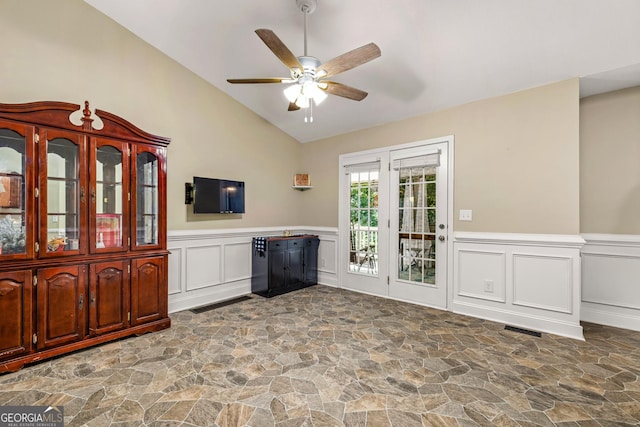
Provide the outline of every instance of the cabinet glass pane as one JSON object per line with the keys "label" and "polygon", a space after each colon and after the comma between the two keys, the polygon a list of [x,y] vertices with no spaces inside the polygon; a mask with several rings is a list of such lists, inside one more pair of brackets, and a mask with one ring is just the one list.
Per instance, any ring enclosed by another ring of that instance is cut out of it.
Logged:
{"label": "cabinet glass pane", "polygon": [[122,152],[113,146],[98,147],[96,158],[96,186],[95,190],[96,216],[96,244],[97,248],[122,247],[122,219],[123,209]]}
{"label": "cabinet glass pane", "polygon": [[79,147],[71,141],[63,138],[57,138],[48,142],[47,155],[47,207],[46,211],[47,217],[47,252],[51,252],[78,249],[79,235],[79,184],[78,165]]}
{"label": "cabinet glass pane", "polygon": [[158,244],[158,159],[153,153],[140,153],[137,157],[137,180],[136,184],[137,188],[136,212],[136,242],[138,246],[145,245],[152,245]]}
{"label": "cabinet glass pane", "polygon": [[25,138],[13,130],[5,129],[0,129],[0,254],[23,254],[26,250],[25,240],[26,226],[24,189],[25,175],[25,156],[26,142]]}

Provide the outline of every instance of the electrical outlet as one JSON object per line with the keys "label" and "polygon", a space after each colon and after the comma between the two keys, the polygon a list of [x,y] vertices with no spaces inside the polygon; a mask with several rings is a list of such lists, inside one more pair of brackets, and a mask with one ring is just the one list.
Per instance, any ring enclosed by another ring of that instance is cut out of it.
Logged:
{"label": "electrical outlet", "polygon": [[326,260],[327,259],[323,258],[321,260],[321,267],[326,267]]}
{"label": "electrical outlet", "polygon": [[467,210],[461,209],[459,212],[459,220],[462,221],[472,221],[472,210]]}
{"label": "electrical outlet", "polygon": [[494,291],[494,282],[491,280],[485,280],[484,283],[484,291],[488,293],[493,293]]}

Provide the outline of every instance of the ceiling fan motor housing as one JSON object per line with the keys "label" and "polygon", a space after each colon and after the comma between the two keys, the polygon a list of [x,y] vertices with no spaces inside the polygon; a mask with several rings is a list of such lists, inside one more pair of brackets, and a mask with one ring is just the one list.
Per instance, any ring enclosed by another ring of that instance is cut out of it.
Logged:
{"label": "ceiling fan motor housing", "polygon": [[309,73],[315,76],[316,69],[321,65],[321,61],[317,58],[310,56],[301,56],[297,58],[303,67],[303,71],[305,74]]}

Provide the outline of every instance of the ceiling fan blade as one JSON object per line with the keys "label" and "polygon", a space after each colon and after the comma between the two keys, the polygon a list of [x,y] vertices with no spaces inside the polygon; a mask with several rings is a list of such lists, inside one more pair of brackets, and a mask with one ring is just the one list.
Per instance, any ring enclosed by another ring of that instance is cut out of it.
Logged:
{"label": "ceiling fan blade", "polygon": [[255,32],[263,41],[272,52],[290,69],[297,68],[302,71],[304,69],[297,58],[276,35],[273,31],[266,29],[257,29]]}
{"label": "ceiling fan blade", "polygon": [[296,111],[300,109],[294,102],[290,102],[289,104],[288,111]]}
{"label": "ceiling fan blade", "polygon": [[228,82],[234,84],[251,84],[272,83],[281,83],[291,79],[285,78],[243,78],[241,79],[227,79]]}
{"label": "ceiling fan blade", "polygon": [[367,97],[368,93],[364,91],[336,82],[326,82],[322,81],[328,86],[323,90],[328,93],[350,99],[360,101]]}
{"label": "ceiling fan blade", "polygon": [[327,72],[325,76],[332,76],[343,72],[370,61],[382,55],[378,46],[374,43],[369,43],[330,60],[320,66],[316,72],[317,76],[323,71]]}

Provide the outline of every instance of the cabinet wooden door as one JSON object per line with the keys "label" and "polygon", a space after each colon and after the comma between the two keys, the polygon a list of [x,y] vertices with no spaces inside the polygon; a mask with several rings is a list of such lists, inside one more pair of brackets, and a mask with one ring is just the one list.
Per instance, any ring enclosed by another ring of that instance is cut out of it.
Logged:
{"label": "cabinet wooden door", "polygon": [[39,258],[84,254],[87,252],[87,189],[86,136],[72,132],[48,129],[41,129],[39,135],[40,142],[39,173],[39,210],[40,214],[39,251]]}
{"label": "cabinet wooden door", "polygon": [[103,262],[90,265],[89,286],[89,331],[91,335],[98,335],[117,330],[123,329],[128,326],[128,320],[130,295],[129,276],[128,269],[129,261],[121,261]]}
{"label": "cabinet wooden door", "polygon": [[129,249],[129,160],[128,156],[129,144],[119,141],[100,138],[91,138],[90,144],[89,169],[90,180],[89,185],[90,200],[89,233],[90,253],[121,252]]}
{"label": "cabinet wooden door", "polygon": [[297,239],[295,240],[289,240],[287,272],[287,287],[292,288],[296,288],[300,287],[304,280],[303,253],[303,243],[302,239]]}
{"label": "cabinet wooden door", "polygon": [[33,332],[32,319],[33,296],[32,287],[32,274],[31,270],[0,273],[0,311],[2,315],[0,319],[0,359],[10,358],[31,352],[32,348],[32,336]]}
{"label": "cabinet wooden door", "polygon": [[48,348],[80,340],[86,336],[87,303],[86,292],[86,268],[83,264],[76,266],[52,267],[39,270],[37,275],[38,281],[37,288],[38,348]]}
{"label": "cabinet wooden door", "polygon": [[166,258],[163,256],[159,256],[132,260],[131,275],[131,325],[136,325],[161,319],[167,317],[167,303],[168,299],[166,281]]}
{"label": "cabinet wooden door", "polygon": [[33,162],[34,150],[34,127],[0,120],[0,261],[16,259],[29,259],[34,257],[35,231],[35,196],[33,190],[37,162]]}
{"label": "cabinet wooden door", "polygon": [[161,220],[160,215],[166,213],[166,151],[163,147],[149,146],[142,144],[137,144],[132,146],[131,157],[131,225],[132,230],[131,243],[131,250],[141,250],[162,249],[166,240],[166,221]]}
{"label": "cabinet wooden door", "polygon": [[268,267],[269,271],[268,282],[268,292],[272,294],[276,294],[287,288],[287,272],[288,260],[287,245],[286,241],[278,241],[270,243],[269,248],[269,262]]}
{"label": "cabinet wooden door", "polygon": [[318,274],[317,272],[318,256],[319,238],[304,238],[304,252],[303,256],[304,264],[304,280],[305,286],[309,286],[317,284],[317,278]]}

